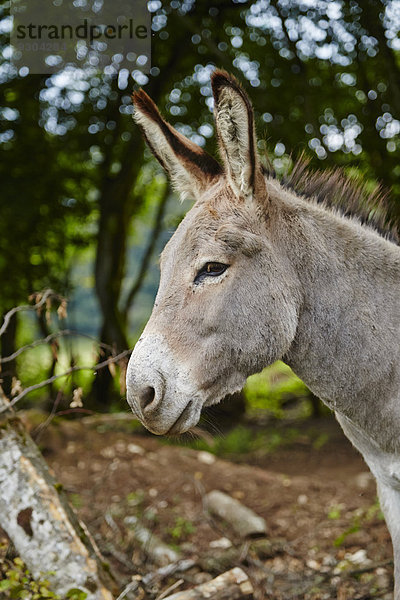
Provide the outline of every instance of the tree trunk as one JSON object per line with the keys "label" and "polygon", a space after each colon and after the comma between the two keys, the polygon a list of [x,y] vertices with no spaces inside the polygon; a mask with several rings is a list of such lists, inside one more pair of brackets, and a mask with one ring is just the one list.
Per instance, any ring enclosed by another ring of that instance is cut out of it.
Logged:
{"label": "tree trunk", "polygon": [[[114,347],[117,353],[128,348],[125,319],[119,308],[119,303],[123,278],[125,270],[127,231],[131,215],[134,211],[130,203],[133,203],[130,193],[140,167],[140,161],[141,145],[136,142],[136,148],[127,153],[125,157],[125,163],[116,177],[106,177],[103,184],[100,201],[100,216],[95,269],[96,291],[100,305],[102,317],[102,324],[100,336],[100,341]],[[97,409],[106,410],[110,407],[113,397],[111,388],[112,376],[108,369],[104,369],[96,375],[92,391],[93,399]]]}
{"label": "tree trunk", "polygon": [[[1,338],[1,356],[5,358],[5,357],[9,356],[15,352],[16,348],[17,315],[15,313],[11,318],[8,325]],[[1,380],[0,384],[3,389],[5,394],[9,397],[11,394],[12,384],[13,378],[17,378],[16,365],[16,360],[9,361],[11,362],[4,363],[4,367],[1,367]],[[2,320],[3,322],[4,315]]]}
{"label": "tree trunk", "polygon": [[[10,409],[0,414],[0,525],[6,531],[16,548],[19,555],[35,578],[44,577],[50,581],[51,588],[64,599],[70,589],[77,588],[86,593],[87,600],[111,600],[116,592],[116,585],[90,535],[85,526],[80,522],[68,503],[65,495],[50,473],[44,460],[37,447],[14,412]],[[0,409],[6,408],[9,402],[4,396],[0,396]]]}
{"label": "tree trunk", "polygon": [[147,246],[142,258],[140,267],[136,278],[127,295],[123,310],[123,312],[125,323],[128,323],[129,311],[133,304],[141,288],[149,267],[162,227],[162,221],[168,199],[170,189],[168,184],[167,184],[161,197],[159,203],[155,216],[153,226]]}
{"label": "tree trunk", "polygon": [[379,51],[383,56],[382,65],[390,91],[390,103],[396,116],[400,114],[400,72],[395,52],[388,46],[388,40],[386,36],[381,16],[385,10],[385,4],[380,0],[365,0],[362,5],[362,10],[360,13],[360,23],[365,29],[377,39],[379,47]]}

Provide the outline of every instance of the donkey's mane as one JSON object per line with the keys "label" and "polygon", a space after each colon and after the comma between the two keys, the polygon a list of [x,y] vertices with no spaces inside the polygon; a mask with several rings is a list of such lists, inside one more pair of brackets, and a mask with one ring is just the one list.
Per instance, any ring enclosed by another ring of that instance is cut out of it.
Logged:
{"label": "donkey's mane", "polygon": [[[393,243],[399,244],[399,224],[390,215],[390,208],[388,200],[388,193],[381,185],[377,184],[372,191],[364,182],[350,177],[340,168],[325,170],[313,170],[309,168],[309,160],[302,154],[294,165],[290,173],[281,179],[281,184],[286,188],[305,198],[318,203],[333,211],[338,211],[342,216],[356,219],[362,224],[368,226]],[[276,173],[267,168],[267,172],[269,176],[277,177]]]}

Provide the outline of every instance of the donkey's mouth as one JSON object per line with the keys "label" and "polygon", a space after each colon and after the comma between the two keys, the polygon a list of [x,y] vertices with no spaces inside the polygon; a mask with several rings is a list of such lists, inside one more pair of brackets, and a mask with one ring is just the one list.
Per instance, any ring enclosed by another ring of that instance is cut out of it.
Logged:
{"label": "donkey's mouth", "polygon": [[177,435],[183,433],[195,425],[192,418],[188,419],[192,412],[193,400],[190,400],[176,421],[166,433],[166,435]]}

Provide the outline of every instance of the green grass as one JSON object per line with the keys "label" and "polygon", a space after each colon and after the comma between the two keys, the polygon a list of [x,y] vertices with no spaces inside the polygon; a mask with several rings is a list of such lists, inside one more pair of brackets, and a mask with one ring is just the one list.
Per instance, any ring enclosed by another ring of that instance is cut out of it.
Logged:
{"label": "green grass", "polygon": [[294,396],[297,397],[306,397],[308,394],[308,390],[304,383],[295,375],[289,367],[280,361],[278,361],[258,374],[253,375],[247,379],[246,385],[244,390],[247,402],[250,409],[264,409],[268,411],[278,418],[283,417],[283,403]]}
{"label": "green grass", "polygon": [[209,442],[204,439],[189,440],[186,438],[182,442],[176,439],[170,440],[167,439],[159,440],[166,444],[180,444],[201,451],[206,451],[219,457],[232,459],[236,456],[251,454],[255,452],[265,454],[273,452],[282,446],[292,444],[300,437],[305,437],[297,428],[283,428],[279,430],[266,430],[255,432],[253,428],[245,425],[238,425],[226,434],[214,437],[212,441]]}
{"label": "green grass", "polygon": [[[380,508],[378,497],[374,504],[365,509],[357,509],[352,516],[348,526],[333,542],[334,547],[339,547],[343,545],[349,535],[356,533],[362,528],[376,520],[384,520],[384,516]],[[340,517],[340,507],[333,507],[333,508],[328,515],[328,518],[335,519]]]}
{"label": "green grass", "polygon": [[[47,379],[52,362],[52,353],[49,346],[43,345],[28,350],[19,356],[17,360],[17,372],[23,388],[36,384]],[[73,357],[73,364],[89,366],[96,362],[96,345],[89,340],[75,338],[59,339],[59,348],[57,352],[57,364],[55,370],[56,375],[61,374],[71,368],[71,360]],[[82,387],[84,396],[90,388],[94,375],[93,370],[83,370],[58,379],[53,384],[56,391],[62,389],[66,394],[70,394],[75,387]],[[28,398],[31,402],[47,396],[46,388],[41,388],[30,393]]]}
{"label": "green grass", "polygon": [[178,516],[175,521],[174,525],[168,530],[168,534],[174,543],[179,543],[183,541],[196,531],[196,528],[192,522],[188,520],[181,516]]}
{"label": "green grass", "polygon": [[[13,562],[9,561],[0,562],[0,597],[5,600],[8,599],[12,600],[16,599],[35,600],[61,600],[61,596],[53,592],[50,588],[50,583],[48,579],[42,578],[38,580],[34,579],[24,563],[18,556]],[[63,597],[64,599],[75,600],[85,600],[88,594],[79,588],[71,588]]]}

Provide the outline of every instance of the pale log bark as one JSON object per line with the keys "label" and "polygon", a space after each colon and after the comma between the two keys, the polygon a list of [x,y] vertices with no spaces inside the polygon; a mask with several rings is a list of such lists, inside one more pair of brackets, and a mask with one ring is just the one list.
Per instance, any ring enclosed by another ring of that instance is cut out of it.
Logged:
{"label": "pale log bark", "polygon": [[236,567],[215,578],[190,590],[176,593],[167,597],[163,600],[243,600],[253,598],[253,587],[246,573],[240,567]]}
{"label": "pale log bark", "polygon": [[[87,600],[112,600],[115,585],[89,533],[70,507],[62,490],[50,473],[45,462],[36,445],[30,437],[21,422],[11,410],[2,413],[0,423],[0,525],[7,533],[14,544],[19,555],[35,578],[43,576],[50,581],[52,590],[64,598],[71,588],[78,588],[87,593]],[[0,408],[6,407],[8,400],[0,395]]]}

